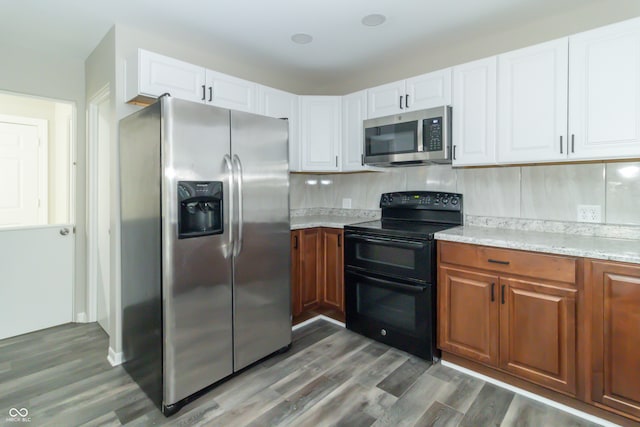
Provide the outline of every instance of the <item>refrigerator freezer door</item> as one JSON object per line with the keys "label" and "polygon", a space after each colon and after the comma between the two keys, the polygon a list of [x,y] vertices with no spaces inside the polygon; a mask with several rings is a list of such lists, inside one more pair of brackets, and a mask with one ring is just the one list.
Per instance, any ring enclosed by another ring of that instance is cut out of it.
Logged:
{"label": "refrigerator freezer door", "polygon": [[[229,152],[230,148],[229,110],[164,97],[163,102],[162,151],[163,172],[162,181],[163,286],[164,368],[164,405],[169,406],[233,373],[232,358],[232,254],[229,219],[231,215],[229,198],[230,188]],[[222,182],[223,229],[221,234],[178,239],[178,181],[199,182]]]}
{"label": "refrigerator freezer door", "polygon": [[234,261],[234,370],[239,370],[291,343],[290,288],[290,233],[289,210],[288,141],[288,125],[286,121],[241,112],[231,111],[232,154],[236,180],[241,182],[236,187],[236,254]]}

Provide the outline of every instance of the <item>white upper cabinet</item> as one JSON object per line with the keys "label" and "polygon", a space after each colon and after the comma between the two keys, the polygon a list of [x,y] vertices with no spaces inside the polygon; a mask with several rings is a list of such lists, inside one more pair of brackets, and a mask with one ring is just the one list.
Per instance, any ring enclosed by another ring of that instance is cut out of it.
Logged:
{"label": "white upper cabinet", "polygon": [[204,95],[205,83],[205,69],[201,67],[141,49],[138,49],[136,55],[127,60],[126,69],[126,86],[127,100],[137,100],[149,102],[165,93],[169,93],[172,97],[194,101],[201,101]]}
{"label": "white upper cabinet", "polygon": [[300,153],[298,139],[299,135],[298,102],[298,96],[290,93],[264,86],[258,84],[258,114],[276,118],[284,118],[288,119],[289,125],[289,171],[301,171],[300,158]]}
{"label": "white upper cabinet", "polygon": [[139,48],[135,56],[127,60],[126,70],[127,78],[126,86],[127,100],[149,103],[164,93],[168,93],[174,97],[187,100],[206,103],[220,107],[249,112],[257,112],[256,97],[256,84],[251,82],[158,54]]}
{"label": "white upper cabinet", "polygon": [[300,140],[302,160],[301,169],[305,171],[340,171],[341,141],[341,96],[300,96],[299,100],[300,104]]}
{"label": "white upper cabinet", "polygon": [[390,83],[371,88],[367,90],[367,101],[368,111],[367,118],[373,118],[396,114],[404,110],[405,80]]}
{"label": "white upper cabinet", "polygon": [[363,162],[363,122],[366,117],[367,91],[363,90],[342,97],[342,171],[354,171],[367,170]]}
{"label": "white upper cabinet", "polygon": [[487,165],[496,163],[496,109],[497,61],[496,57],[492,57],[453,67],[452,141],[452,162],[454,166]]}
{"label": "white upper cabinet", "polygon": [[498,118],[497,159],[499,163],[519,163],[557,161],[567,158],[567,114],[568,72],[568,37],[498,55]]}
{"label": "white upper cabinet", "polygon": [[570,38],[569,132],[570,138],[569,159],[606,159],[628,157],[640,157],[640,18],[582,33]]}
{"label": "white upper cabinet", "polygon": [[452,74],[452,68],[432,72],[408,79],[406,81],[405,108],[410,111],[425,109],[446,105],[451,105],[452,99],[452,90],[451,86]]}
{"label": "white upper cabinet", "polygon": [[257,112],[256,97],[256,84],[252,82],[214,71],[210,70],[206,70],[206,102],[219,107],[248,112]]}
{"label": "white upper cabinet", "polygon": [[432,72],[411,78],[383,85],[368,89],[368,113],[367,118],[373,118],[396,114],[407,111],[413,111],[451,104],[451,68]]}

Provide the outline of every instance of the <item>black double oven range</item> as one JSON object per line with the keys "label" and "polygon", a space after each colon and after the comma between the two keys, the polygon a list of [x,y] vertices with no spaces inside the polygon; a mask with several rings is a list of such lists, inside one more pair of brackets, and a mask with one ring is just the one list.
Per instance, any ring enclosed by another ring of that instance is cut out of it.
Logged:
{"label": "black double oven range", "polygon": [[382,212],[382,220],[359,223],[344,227],[345,237],[344,261],[345,267],[345,298],[346,328],[433,362],[439,357],[436,347],[436,246],[433,233],[463,224],[462,195],[453,193],[414,191],[386,193],[381,196],[380,205]]}

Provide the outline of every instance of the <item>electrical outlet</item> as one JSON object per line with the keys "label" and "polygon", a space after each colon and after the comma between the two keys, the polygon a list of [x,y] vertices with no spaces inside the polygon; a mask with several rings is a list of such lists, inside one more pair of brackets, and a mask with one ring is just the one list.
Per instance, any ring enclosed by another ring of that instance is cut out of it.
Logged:
{"label": "electrical outlet", "polygon": [[601,205],[578,205],[577,210],[577,222],[583,222],[598,223],[602,222]]}
{"label": "electrical outlet", "polygon": [[352,205],[352,199],[350,198],[343,198],[342,201],[342,208],[347,209],[351,209]]}

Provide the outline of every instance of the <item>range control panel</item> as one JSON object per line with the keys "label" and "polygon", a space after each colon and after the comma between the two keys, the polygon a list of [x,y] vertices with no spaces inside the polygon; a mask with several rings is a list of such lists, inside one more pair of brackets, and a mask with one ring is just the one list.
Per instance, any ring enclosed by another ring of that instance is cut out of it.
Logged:
{"label": "range control panel", "polygon": [[381,197],[380,204],[380,208],[391,208],[395,207],[399,208],[418,209],[443,210],[454,211],[461,211],[462,207],[462,195],[457,193],[432,192],[428,191],[409,191],[405,192],[401,192],[383,193]]}

